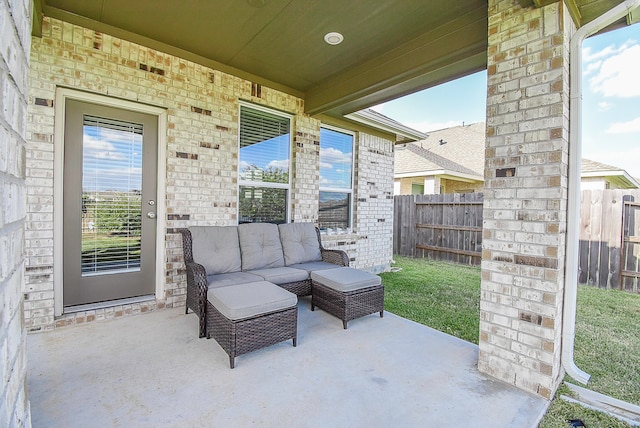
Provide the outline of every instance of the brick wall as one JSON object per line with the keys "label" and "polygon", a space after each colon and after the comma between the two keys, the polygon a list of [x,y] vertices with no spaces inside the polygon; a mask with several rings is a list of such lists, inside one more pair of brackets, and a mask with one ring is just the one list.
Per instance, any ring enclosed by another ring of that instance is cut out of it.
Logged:
{"label": "brick wall", "polygon": [[389,141],[376,137],[360,134],[355,172],[356,176],[355,183],[356,199],[354,218],[355,229],[358,233],[357,250],[358,257],[354,267],[370,269],[374,273],[387,270],[392,257],[393,227],[393,184],[392,180],[394,167],[393,144]]}
{"label": "brick wall", "polygon": [[[320,121],[304,114],[304,105],[301,99],[180,58],[58,20],[45,18],[41,37],[32,40],[27,161],[28,216],[26,245],[27,327],[31,331],[52,329],[56,326],[152,310],[160,306],[183,305],[186,281],[182,260],[181,240],[173,229],[193,225],[233,225],[237,222],[238,104],[241,99],[294,114],[294,128],[292,158],[291,221],[318,221],[319,143]],[[166,200],[168,233],[158,239],[164,239],[166,254],[166,290],[158,302],[78,314],[54,320],[53,247],[54,109],[57,86],[67,87],[162,107],[167,110]],[[357,179],[364,184],[355,191],[367,193],[357,205],[358,215],[392,221],[393,201],[384,199],[392,184],[392,142],[358,133],[366,154],[356,166],[360,172]],[[345,248],[358,266],[377,268],[389,264],[391,248],[391,226],[366,220],[354,229],[354,237],[336,235],[331,245]],[[350,244],[363,239],[370,239],[376,244],[369,247]],[[369,201],[374,193],[380,197],[374,204]],[[388,248],[382,251],[380,247],[386,244]]]}
{"label": "brick wall", "polygon": [[28,0],[16,1],[0,0],[0,103],[0,320],[0,380],[2,384],[0,391],[0,427],[31,427],[29,404],[26,391],[26,334],[23,315],[24,253],[25,195],[25,126],[27,118],[27,79],[29,64],[31,17],[32,2]]}
{"label": "brick wall", "polygon": [[358,137],[357,147],[355,155],[354,208],[353,233],[334,235],[323,235],[322,239],[324,247],[330,249],[340,249],[346,251],[350,257],[350,266],[376,273],[388,270],[393,256],[393,184],[394,148],[392,142],[382,138],[360,133]]}
{"label": "brick wall", "polygon": [[568,69],[569,39],[574,27],[562,2],[539,8],[522,9],[514,0],[489,0],[489,19],[487,128],[484,200],[484,217],[479,368],[486,373],[546,398],[551,398],[563,374],[560,362],[567,195],[568,129]]}
{"label": "brick wall", "polygon": [[484,182],[476,182],[472,183],[454,180],[446,179],[442,179],[441,184],[443,188],[443,193],[463,193],[482,192],[484,187]]}
{"label": "brick wall", "polygon": [[473,183],[435,177],[435,183],[433,176],[429,176],[429,181],[426,186],[424,177],[413,177],[396,179],[396,185],[399,185],[400,191],[399,195],[408,195],[412,194],[412,185],[415,184],[424,185],[425,194],[431,194],[433,189],[429,189],[429,184],[433,187],[437,187],[438,195],[442,189],[442,193],[459,193],[482,192],[484,186],[484,182],[475,182]]}

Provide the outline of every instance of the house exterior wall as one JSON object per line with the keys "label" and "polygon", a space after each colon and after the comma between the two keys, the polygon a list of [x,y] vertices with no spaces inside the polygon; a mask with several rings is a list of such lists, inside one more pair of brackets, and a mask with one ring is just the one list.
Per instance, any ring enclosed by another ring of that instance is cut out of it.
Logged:
{"label": "house exterior wall", "polygon": [[[412,185],[419,182],[411,176],[410,178],[400,178],[395,180],[396,184],[395,188],[398,192],[393,192],[398,195],[412,195]],[[423,179],[420,184],[424,183]]]}
{"label": "house exterior wall", "polygon": [[474,182],[474,183],[448,179],[431,176],[423,177],[408,177],[395,179],[394,195],[412,195],[412,185],[417,184],[424,185],[424,194],[441,194],[440,190],[444,193],[459,193],[482,192],[484,185],[482,182]]}
{"label": "house exterior wall", "polygon": [[615,189],[615,186],[612,187],[604,178],[592,178],[589,177],[581,179],[581,190],[603,190],[611,188],[611,189]]}
{"label": "house exterior wall", "polygon": [[[110,36],[54,19],[44,18],[42,38],[32,38],[27,165],[28,215],[26,248],[27,252],[26,276],[28,305],[24,308],[29,331],[48,330],[60,326],[184,304],[186,281],[183,262],[181,240],[175,229],[192,225],[237,225],[237,178],[239,101],[244,100],[290,113],[293,117],[291,212],[291,221],[318,221],[320,121],[304,114],[304,105],[301,99],[195,63]],[[166,146],[166,234],[157,238],[164,241],[166,254],[165,291],[156,301],[85,312],[54,318],[53,226],[54,198],[54,109],[57,87],[67,87],[165,108],[167,112]],[[393,216],[392,188],[393,149],[392,142],[357,131],[359,144],[355,167],[354,208],[356,214],[352,234],[327,237],[327,246],[347,250],[354,266],[376,270],[390,266],[392,247],[390,230]]]}
{"label": "house exterior wall", "polygon": [[563,2],[554,3],[542,8],[523,8],[511,0],[489,0],[487,129],[484,203],[479,370],[550,400],[563,375],[560,360],[561,346],[567,199],[569,80],[569,40],[575,29]]}
{"label": "house exterior wall", "polygon": [[31,427],[29,404],[26,389],[26,333],[23,314],[24,258],[25,200],[25,145],[27,113],[27,96],[32,5],[31,0],[20,0],[16,1],[0,0],[0,27],[2,35],[0,39],[0,266],[0,380],[2,384],[0,391],[0,427]]}
{"label": "house exterior wall", "polygon": [[442,179],[441,184],[443,189],[443,193],[463,193],[482,192],[484,186],[482,182],[474,182],[474,183],[448,179]]}

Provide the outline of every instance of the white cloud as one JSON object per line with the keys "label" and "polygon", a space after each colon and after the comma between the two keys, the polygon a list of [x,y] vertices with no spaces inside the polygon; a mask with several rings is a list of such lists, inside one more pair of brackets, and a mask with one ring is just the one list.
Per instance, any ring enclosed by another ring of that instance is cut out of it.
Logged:
{"label": "white cloud", "polygon": [[609,134],[635,133],[640,132],[640,117],[626,122],[615,122],[609,125],[605,132]]}
{"label": "white cloud", "polygon": [[131,132],[124,131],[101,127],[97,128],[99,139],[107,140],[113,143],[129,143],[127,144],[136,143],[141,143],[142,139],[142,135]]}
{"label": "white cloud", "polygon": [[587,64],[593,61],[597,61],[612,55],[618,52],[614,45],[610,45],[599,51],[593,52],[592,47],[587,47],[583,49],[582,53],[584,63]]}
{"label": "white cloud", "polygon": [[83,171],[83,191],[89,192],[94,191],[116,190],[120,191],[141,190],[141,179],[142,169],[138,167],[107,169],[86,167]]}
{"label": "white cloud", "polygon": [[583,76],[587,76],[599,70],[602,64],[602,61],[597,61],[586,65],[586,66],[583,71]]}
{"label": "white cloud", "polygon": [[[590,88],[593,92],[601,94],[606,97],[616,97],[627,98],[640,96],[640,80],[637,75],[637,70],[640,70],[640,45],[627,42],[618,50],[613,54],[604,59],[598,69],[594,71],[595,75],[589,79]],[[599,53],[606,52],[610,48],[606,48]]]}
{"label": "white cloud", "polygon": [[320,162],[320,168],[323,169],[332,169],[333,167],[333,165],[329,163],[325,162]]}
{"label": "white cloud", "polygon": [[610,110],[613,106],[614,105],[610,103],[605,101],[601,101],[603,102],[599,102],[597,106],[598,106],[598,110],[602,112],[605,111]]}
{"label": "white cloud", "polygon": [[114,161],[124,161],[128,159],[123,152],[118,150],[111,142],[103,139],[97,139],[91,136],[85,134],[83,138],[83,147],[84,151],[83,156],[89,159],[96,159]]}
{"label": "white cloud", "polygon": [[325,148],[320,150],[320,156],[323,163],[334,164],[351,164],[352,158],[351,152],[347,153],[344,153],[334,148]]}
{"label": "white cloud", "polygon": [[289,167],[289,160],[272,160],[267,166],[267,168],[271,167],[275,169],[281,169],[285,171],[288,171]]}

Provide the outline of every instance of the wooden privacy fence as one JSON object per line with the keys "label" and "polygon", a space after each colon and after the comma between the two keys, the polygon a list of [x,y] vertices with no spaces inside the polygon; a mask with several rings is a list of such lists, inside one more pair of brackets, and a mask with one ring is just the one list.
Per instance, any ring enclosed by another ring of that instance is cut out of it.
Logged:
{"label": "wooden privacy fence", "polygon": [[[640,293],[640,190],[620,190],[584,190],[582,196],[579,253],[579,283],[605,288],[618,289]],[[393,248],[394,254],[412,257],[424,257],[467,264],[479,264],[481,259],[483,193],[395,196]]]}
{"label": "wooden privacy fence", "polygon": [[471,193],[467,194],[415,195],[394,196],[394,234],[393,238],[394,254],[412,257],[424,257],[467,264],[479,264],[481,260],[482,232],[482,219],[483,197],[482,193]]}
{"label": "wooden privacy fence", "polygon": [[582,192],[579,261],[579,282],[604,288],[620,289],[639,293],[640,267],[638,262],[640,258],[640,190],[616,189],[618,190],[586,190]]}

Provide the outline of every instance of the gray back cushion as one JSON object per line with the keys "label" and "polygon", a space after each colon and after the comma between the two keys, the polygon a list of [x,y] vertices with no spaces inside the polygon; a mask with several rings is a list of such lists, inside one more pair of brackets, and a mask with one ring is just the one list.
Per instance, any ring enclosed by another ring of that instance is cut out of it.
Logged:
{"label": "gray back cushion", "polygon": [[253,270],[258,269],[284,266],[284,258],[277,225],[266,223],[246,223],[238,226],[238,232],[242,257],[242,270]]}
{"label": "gray back cushion", "polygon": [[194,261],[204,266],[205,270],[208,275],[214,274],[236,272],[241,271],[241,256],[237,228],[236,226],[191,226],[189,229],[192,236],[192,248]]}
{"label": "gray back cushion", "polygon": [[285,265],[289,266],[293,264],[304,263],[322,260],[318,239],[314,224],[308,223],[297,223],[281,224],[278,226],[280,231],[280,237],[284,253]]}

